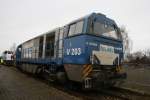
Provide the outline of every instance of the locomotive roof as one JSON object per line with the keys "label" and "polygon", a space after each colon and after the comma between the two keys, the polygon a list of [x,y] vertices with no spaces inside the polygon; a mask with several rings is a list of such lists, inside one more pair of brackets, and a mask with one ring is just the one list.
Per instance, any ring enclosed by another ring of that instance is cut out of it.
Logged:
{"label": "locomotive roof", "polygon": [[52,32],[62,28],[74,23],[86,18],[89,18],[91,16],[96,17],[94,16],[98,16],[104,19],[106,20],[104,21],[109,21],[111,23],[116,25],[114,20],[110,19],[111,18],[105,17],[107,16],[101,13],[92,13],[87,15],[72,21],[69,23],[61,27],[58,27],[48,31],[42,34],[35,37],[24,42],[19,45],[21,45],[32,40],[42,36],[44,35]]}

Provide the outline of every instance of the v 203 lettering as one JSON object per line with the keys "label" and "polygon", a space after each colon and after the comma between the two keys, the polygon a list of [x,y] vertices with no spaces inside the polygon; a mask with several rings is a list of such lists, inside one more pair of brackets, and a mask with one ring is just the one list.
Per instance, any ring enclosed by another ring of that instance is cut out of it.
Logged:
{"label": "v 203 lettering", "polygon": [[81,55],[82,51],[81,53],[81,48],[70,48],[66,50],[67,55]]}

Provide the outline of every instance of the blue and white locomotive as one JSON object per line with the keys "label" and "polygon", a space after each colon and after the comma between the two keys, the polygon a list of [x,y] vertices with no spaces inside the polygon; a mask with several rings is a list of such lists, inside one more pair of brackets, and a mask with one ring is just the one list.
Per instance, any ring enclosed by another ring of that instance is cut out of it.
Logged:
{"label": "blue and white locomotive", "polygon": [[126,74],[123,70],[122,66],[123,56],[123,44],[121,34],[119,29],[116,24],[113,20],[108,18],[104,15],[99,13],[93,13],[72,22],[64,26],[45,33],[39,36],[25,42],[21,44],[17,47],[16,54],[16,61],[17,67],[27,72],[35,74],[39,74],[43,73],[47,75],[47,77],[56,80],[60,81],[61,83],[65,83],[70,81],[81,84],[84,88],[88,89],[95,88],[102,86],[114,85],[117,82],[126,78]]}

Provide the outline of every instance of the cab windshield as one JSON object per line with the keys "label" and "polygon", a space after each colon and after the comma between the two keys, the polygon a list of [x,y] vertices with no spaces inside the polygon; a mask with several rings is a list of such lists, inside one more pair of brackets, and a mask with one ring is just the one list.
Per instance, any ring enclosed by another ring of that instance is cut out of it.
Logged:
{"label": "cab windshield", "polygon": [[118,40],[119,38],[120,40],[120,36],[119,35],[116,27],[112,25],[106,24],[101,23],[101,22],[96,21],[93,23],[91,23],[90,28],[90,33],[94,33],[95,34],[104,36],[113,38]]}

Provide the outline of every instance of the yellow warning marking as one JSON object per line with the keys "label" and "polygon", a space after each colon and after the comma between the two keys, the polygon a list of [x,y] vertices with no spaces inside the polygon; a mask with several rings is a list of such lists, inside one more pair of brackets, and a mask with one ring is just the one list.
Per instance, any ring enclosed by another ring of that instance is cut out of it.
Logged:
{"label": "yellow warning marking", "polygon": [[84,64],[83,69],[87,67],[87,65],[85,65]]}
{"label": "yellow warning marking", "polygon": [[118,71],[118,66],[116,66],[116,71]]}
{"label": "yellow warning marking", "polygon": [[86,65],[86,68],[84,65],[83,74],[82,72],[83,78],[84,78],[89,75],[89,74],[92,70],[93,69],[91,65]]}
{"label": "yellow warning marking", "polygon": [[122,70],[121,66],[117,66],[116,69],[117,72],[120,72]]}
{"label": "yellow warning marking", "polygon": [[87,77],[90,73],[92,70],[92,68],[90,68],[83,76],[83,77]]}
{"label": "yellow warning marking", "polygon": [[85,74],[90,68],[90,66],[88,64],[87,67],[83,69],[83,74]]}

